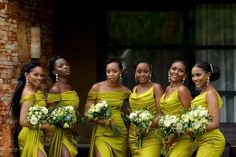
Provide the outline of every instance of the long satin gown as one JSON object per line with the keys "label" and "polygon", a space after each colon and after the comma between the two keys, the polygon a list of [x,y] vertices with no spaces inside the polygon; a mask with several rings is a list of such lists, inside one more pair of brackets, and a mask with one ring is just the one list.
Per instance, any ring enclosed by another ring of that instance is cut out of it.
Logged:
{"label": "long satin gown", "polygon": [[[20,132],[18,136],[18,140],[20,151],[21,157],[36,157],[38,156],[38,152],[39,150],[43,153],[45,157],[47,156],[44,150],[44,133],[42,130],[38,129],[31,129],[27,127],[23,127]],[[32,103],[33,105],[46,106],[45,97],[42,91],[39,91],[34,94],[23,96],[20,101],[21,104],[25,103]]]}
{"label": "long satin gown", "polygon": [[[134,124],[131,124],[129,131],[129,143],[132,156],[133,157],[159,157],[161,153],[161,150],[163,146],[162,143],[161,138],[156,135],[156,129],[154,129],[150,128],[148,133],[147,134],[142,140],[142,146],[141,148],[137,148],[137,144],[136,127]],[[153,86],[144,92],[139,94],[136,93],[136,88],[135,88],[130,96],[129,101],[132,113],[133,112],[137,110],[141,110],[148,107],[150,112],[155,116],[157,116],[157,112],[155,100],[154,95],[154,90]]]}
{"label": "long satin gown", "polygon": [[[167,97],[165,92],[160,99],[160,107],[164,115],[165,114],[179,116],[180,112],[184,110],[184,109],[178,95],[178,87],[175,91],[168,96]],[[175,142],[173,144],[170,148],[168,154],[169,157],[190,157],[193,152],[195,147],[193,142],[190,141],[190,137],[186,134],[184,134]]]}
{"label": "long satin gown", "polygon": [[89,157],[94,157],[95,155],[95,148],[96,148],[101,156],[102,157],[125,157],[126,155],[127,149],[128,133],[125,125],[121,116],[121,111],[120,111],[125,99],[129,98],[130,92],[130,91],[125,92],[121,92],[117,91],[118,92],[89,92],[88,97],[88,99],[92,100],[96,100],[96,103],[105,100],[111,108],[112,110],[111,118],[113,123],[114,122],[117,126],[118,125],[121,130],[121,131],[120,135],[116,136],[114,134],[112,130],[112,129],[100,124],[98,124],[94,126],[90,144]]}
{"label": "long satin gown", "polygon": [[[222,154],[224,150],[225,146],[225,139],[223,135],[218,128],[213,130],[209,131],[200,136],[196,138],[196,141],[198,145],[197,157],[220,157]],[[206,98],[206,92],[203,93],[199,95],[194,98],[191,103],[191,107],[197,106],[201,106],[206,108],[208,111],[208,106]],[[217,92],[218,98],[219,109],[222,106],[223,102],[221,98]]]}
{"label": "long satin gown", "polygon": [[[77,154],[77,152],[78,138],[76,134],[72,132],[73,131],[69,128],[54,127],[53,132],[52,138],[50,144],[49,153],[49,157],[59,157],[61,156],[61,152],[62,144],[64,144],[68,150],[70,154],[71,157],[75,157]],[[79,102],[79,98],[76,92],[77,91],[67,91],[59,94],[48,94],[48,103],[53,103],[64,106],[72,106],[76,112],[78,110]]]}

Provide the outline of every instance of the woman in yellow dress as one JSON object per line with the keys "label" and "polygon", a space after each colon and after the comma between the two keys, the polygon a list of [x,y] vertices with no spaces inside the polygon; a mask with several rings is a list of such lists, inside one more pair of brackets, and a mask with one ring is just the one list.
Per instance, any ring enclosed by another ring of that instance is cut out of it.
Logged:
{"label": "woman in yellow dress", "polygon": [[201,106],[206,108],[209,112],[212,117],[212,122],[207,125],[206,129],[206,133],[203,134],[196,138],[196,142],[198,146],[197,149],[197,157],[220,157],[222,154],[224,150],[225,146],[225,140],[223,135],[220,131],[219,129],[220,121],[220,111],[219,111],[222,105],[222,100],[217,91],[210,82],[217,80],[220,76],[220,72],[218,67],[213,66],[213,65],[206,62],[198,62],[200,63],[196,63],[192,69],[192,81],[194,82],[196,87],[201,89],[202,90],[200,94],[193,99],[191,103],[191,107],[197,106]]}
{"label": "woman in yellow dress", "polygon": [[[137,80],[138,84],[133,88],[133,92],[130,96],[129,100],[131,111],[131,112],[135,112],[137,110],[141,110],[145,108],[148,108],[152,115],[157,116],[159,112],[160,114],[160,109],[158,108],[159,104],[159,100],[163,93],[162,87],[158,84],[151,81],[152,70],[152,66],[151,65],[148,61],[141,59],[137,60],[136,61],[134,67],[135,79]],[[140,148],[137,147],[137,142],[138,138],[136,130],[136,126],[132,123],[129,130],[129,143],[132,156],[133,157],[156,157],[160,156],[162,147],[162,142],[160,137],[157,137],[156,132],[154,128],[157,127],[156,120],[151,125],[151,127],[148,132],[142,140],[142,147]]]}
{"label": "woman in yellow dress", "polygon": [[[168,80],[170,84],[167,87],[164,94],[162,96],[160,100],[160,105],[161,111],[165,116],[165,114],[179,116],[180,113],[185,109],[189,109],[191,104],[192,97],[189,90],[186,87],[183,83],[185,79],[187,68],[186,70],[186,65],[183,61],[179,60],[177,60],[172,63],[170,68],[168,71]],[[165,143],[169,149],[168,154],[167,156],[172,157],[190,157],[193,151],[194,151],[193,142],[189,141],[190,138],[186,133],[179,138],[173,135],[171,135],[164,140]]]}
{"label": "woman in yellow dress", "polygon": [[[27,114],[30,107],[36,105],[42,106],[46,106],[46,103],[44,93],[40,90],[40,86],[43,79],[43,70],[39,63],[31,62],[27,63],[22,67],[20,77],[18,78],[18,82],[14,92],[10,106],[10,109],[16,131],[13,136],[14,140],[15,146],[19,148],[21,157],[45,157],[47,156],[44,149],[44,131],[48,132],[50,128],[47,124],[43,125],[39,128],[36,128],[32,125],[26,120]],[[17,153],[16,156],[20,156]],[[20,132],[17,131],[20,130]]]}
{"label": "woman in yellow dress", "polygon": [[[60,57],[61,56],[54,56],[50,59],[48,68],[49,70],[49,75],[55,82],[50,90],[48,94],[47,101],[49,105],[49,107],[60,105],[61,106],[71,106],[74,108],[75,112],[77,112],[79,104],[79,98],[76,91],[72,89],[72,88],[68,81],[68,77],[70,74],[70,67],[65,59]],[[76,129],[76,127],[66,128],[61,127],[57,126],[58,127],[54,127],[53,132],[52,138],[50,144],[49,153],[49,157],[75,157],[77,154],[78,135]]]}
{"label": "woman in yellow dress", "polygon": [[[111,120],[105,120],[101,119],[94,122],[95,124],[92,135],[91,140],[90,146],[89,157],[124,157],[126,156],[128,133],[125,125],[121,116],[121,108],[124,103],[125,99],[129,97],[130,93],[129,89],[121,84],[120,80],[122,75],[122,70],[123,68],[121,63],[117,58],[112,58],[107,60],[106,65],[106,72],[107,80],[94,84],[91,89],[90,89],[85,107],[87,111],[93,103],[95,104],[104,100],[108,103],[112,110]],[[120,129],[120,135],[115,135],[110,127],[108,127],[111,123],[111,122],[117,125]]]}

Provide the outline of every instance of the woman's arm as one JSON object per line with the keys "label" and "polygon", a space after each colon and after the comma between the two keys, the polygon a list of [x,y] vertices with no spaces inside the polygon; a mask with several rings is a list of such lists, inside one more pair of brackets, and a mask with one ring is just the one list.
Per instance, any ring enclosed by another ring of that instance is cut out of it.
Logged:
{"label": "woman's arm", "polygon": [[163,93],[163,88],[161,87],[162,86],[156,83],[154,85],[154,94],[156,106],[157,111],[159,114],[163,114],[162,113],[159,102],[160,102],[160,99],[164,92]]}
{"label": "woman's arm", "polygon": [[159,104],[161,96],[163,95],[163,90],[161,86],[161,85],[155,83],[153,87],[154,87],[154,94],[156,107],[158,114],[158,115],[153,121],[153,122],[150,127],[153,128],[157,127],[160,119],[160,115],[162,115],[162,112]]}
{"label": "woman's arm", "polygon": [[179,100],[180,98],[181,103],[184,108],[185,109],[189,109],[191,106],[192,97],[189,90],[183,85],[181,85],[178,90]]}
{"label": "woman's arm", "polygon": [[219,108],[218,99],[216,91],[212,90],[208,90],[210,91],[207,91],[206,96],[208,107],[209,112],[212,117],[212,122],[207,125],[206,130],[208,131],[213,130],[219,128],[220,118]]}
{"label": "woman's arm", "polygon": [[32,105],[32,103],[26,102],[21,105],[20,118],[20,125],[23,127],[33,128],[33,124],[32,126],[29,122],[28,123],[26,119],[28,112],[29,109]]}

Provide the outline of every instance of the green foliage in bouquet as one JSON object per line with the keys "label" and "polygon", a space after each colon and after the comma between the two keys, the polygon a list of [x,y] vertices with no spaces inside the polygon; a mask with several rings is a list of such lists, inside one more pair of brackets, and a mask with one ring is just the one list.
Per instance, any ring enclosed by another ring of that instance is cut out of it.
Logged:
{"label": "green foliage in bouquet", "polygon": [[111,128],[113,132],[115,135],[116,136],[120,135],[120,128],[113,122],[112,121],[110,118],[111,118],[112,111],[108,104],[107,105],[107,101],[103,100],[104,101],[99,102],[96,104],[91,105],[89,109],[85,112],[85,116],[90,120],[95,120],[93,121],[100,120],[106,120],[107,122],[106,126],[109,127],[111,126]]}
{"label": "green foliage in bouquet", "polygon": [[35,127],[39,128],[41,124],[42,125],[44,124],[47,123],[48,109],[45,107],[40,106],[36,105],[32,106],[31,106],[28,111],[27,113],[26,120],[28,122]]}
{"label": "green foliage in bouquet", "polygon": [[76,124],[76,120],[77,120],[75,112],[73,107],[71,106],[55,106],[57,107],[50,108],[49,111],[48,121],[49,123],[54,125],[58,127],[66,128],[70,128],[75,122]]}
{"label": "green foliage in bouquet", "polygon": [[138,136],[137,145],[137,149],[140,149],[142,146],[142,140],[148,132],[149,130],[149,128],[153,121],[154,117],[149,111],[148,109],[143,109],[145,110],[138,110],[134,112],[130,113],[129,118],[132,124],[136,125],[136,132]]}

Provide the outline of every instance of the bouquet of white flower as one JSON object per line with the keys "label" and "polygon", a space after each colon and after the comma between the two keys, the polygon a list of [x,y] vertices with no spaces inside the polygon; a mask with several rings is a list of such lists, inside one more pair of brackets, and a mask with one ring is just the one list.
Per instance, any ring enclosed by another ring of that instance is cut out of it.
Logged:
{"label": "bouquet of white flower", "polygon": [[76,122],[76,114],[73,107],[71,106],[58,106],[54,108],[51,108],[49,111],[48,121],[49,123],[54,125],[58,127],[68,128],[72,127],[70,126]]}
{"label": "bouquet of white flower", "polygon": [[172,134],[180,136],[183,132],[184,134],[184,128],[182,122],[177,116],[171,115],[165,115],[161,117],[159,121],[159,126],[161,131],[160,134],[163,137],[167,137]]}
{"label": "bouquet of white flower", "polygon": [[163,139],[163,144],[164,146],[162,150],[162,155],[167,156],[168,156],[169,148],[165,143],[165,141],[170,135],[173,136],[181,136],[184,132],[185,131],[181,120],[176,116],[172,115],[165,115],[161,117],[159,121],[159,125],[160,129],[158,133]]}
{"label": "bouquet of white flower", "polygon": [[[107,101],[103,100],[104,101],[99,102],[96,104],[91,105],[89,109],[85,112],[85,116],[90,120],[95,120],[93,121],[100,120],[108,120],[108,122],[110,122],[112,129],[113,132],[117,137],[120,133],[120,128],[114,123],[113,123],[111,119],[110,119],[112,111],[108,104],[107,105]],[[105,125],[107,126],[110,124]]]}
{"label": "bouquet of white flower", "polygon": [[47,123],[47,119],[48,109],[45,107],[40,106],[36,105],[32,106],[31,106],[28,111],[26,118],[27,121],[35,127],[39,127],[39,126],[44,124]]}
{"label": "bouquet of white flower", "polygon": [[191,108],[189,111],[181,115],[180,117],[183,124],[184,129],[191,132],[191,138],[192,140],[198,136],[206,132],[206,127],[212,120],[212,118],[209,113],[204,107],[200,106],[198,106]]}
{"label": "bouquet of white flower", "polygon": [[142,146],[142,140],[144,136],[148,133],[150,125],[152,124],[154,117],[147,109],[143,110],[138,110],[134,112],[130,113],[129,118],[132,124],[136,125],[136,132],[138,136],[137,145],[137,149],[141,148]]}

